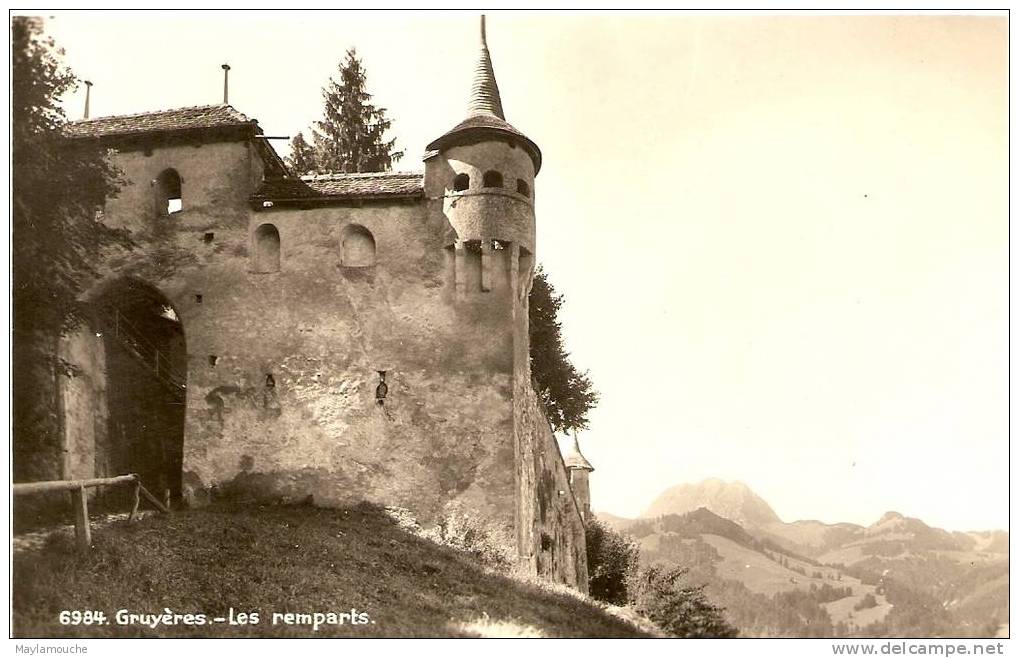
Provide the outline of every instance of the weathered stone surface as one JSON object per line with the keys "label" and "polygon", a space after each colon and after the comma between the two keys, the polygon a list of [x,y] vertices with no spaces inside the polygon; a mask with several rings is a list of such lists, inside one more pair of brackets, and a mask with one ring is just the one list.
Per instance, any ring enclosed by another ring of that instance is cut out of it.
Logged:
{"label": "weathered stone surface", "polygon": [[[126,279],[159,292],[180,322],[184,336],[158,343],[187,376],[182,421],[174,420],[171,398],[135,380],[142,372],[117,365],[116,345],[94,336],[95,326],[64,339],[63,352],[80,365],[82,375],[64,383],[67,472],[79,477],[128,469],[157,480],[169,473],[173,482],[159,482],[190,505],[221,497],[344,505],[363,500],[410,509],[427,526],[453,504],[476,512],[517,540],[517,553],[532,572],[585,589],[587,576],[583,525],[556,442],[530,385],[527,328],[527,294],[534,268],[533,161],[524,151],[501,142],[458,146],[428,161],[424,197],[297,205],[251,198],[262,185],[263,164],[253,143],[241,139],[197,144],[167,142],[120,152],[116,157],[130,184],[105,209],[104,222],[131,230],[139,248],[110,254],[101,265],[107,276],[90,295],[97,305],[114,305]],[[170,167],[180,175],[182,211],[168,214],[157,180]],[[157,436],[120,406],[145,408],[164,431],[180,422],[177,438],[159,439],[159,452],[147,444]],[[505,189],[477,189],[485,170],[502,169]],[[470,171],[473,187],[454,199],[448,195],[455,174]],[[527,195],[516,192],[516,178],[527,182]]]}

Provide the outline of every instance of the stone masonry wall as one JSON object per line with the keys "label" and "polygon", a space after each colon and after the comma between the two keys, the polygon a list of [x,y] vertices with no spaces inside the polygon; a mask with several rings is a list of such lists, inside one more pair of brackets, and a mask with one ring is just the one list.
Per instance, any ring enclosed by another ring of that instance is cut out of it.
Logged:
{"label": "stone masonry wall", "polygon": [[[249,204],[259,169],[255,152],[246,142],[221,142],[202,145],[180,144],[118,154],[117,160],[131,184],[107,205],[104,221],[131,229],[140,247],[130,252],[111,254],[103,264],[111,280],[128,275],[152,285],[168,298],[183,326],[187,348],[186,415],[183,454],[184,497],[197,504],[217,496],[253,497],[343,505],[363,500],[409,508],[428,524],[451,502],[459,502],[510,531],[514,520],[513,371],[509,261],[505,254],[493,254],[493,290],[454,299],[454,258],[444,239],[451,229],[438,203],[402,200],[331,207],[252,209]],[[183,212],[156,217],[150,181],[170,166],[182,176]],[[375,265],[345,268],[340,257],[344,232],[354,224],[370,231],[375,243]],[[276,227],[280,241],[280,271],[259,272],[253,261],[255,230],[267,222]],[[387,371],[388,396],[381,407],[374,398],[380,370]]]}
{"label": "stone masonry wall", "polygon": [[530,554],[526,556],[535,572],[552,580],[572,586],[586,593],[588,589],[588,577],[585,526],[569,484],[569,478],[557,443],[529,380],[517,377],[516,390],[518,397],[516,423],[522,459],[518,465],[520,472],[521,531]]}
{"label": "stone masonry wall", "polygon": [[[454,232],[441,199],[370,201],[330,206],[252,208],[249,201],[262,168],[250,143],[239,141],[172,145],[121,153],[116,158],[130,183],[105,209],[104,222],[131,229],[139,248],[112,254],[100,265],[109,276],[97,290],[124,276],[150,284],[166,297],[183,326],[187,377],[182,463],[184,500],[196,505],[218,497],[299,501],[335,506],[363,501],[408,508],[427,526],[450,504],[459,504],[516,535],[521,560],[534,572],[587,591],[587,571],[583,525],[558,448],[531,386],[527,344],[527,293],[533,258],[513,242],[507,248],[454,252],[449,239]],[[66,397],[74,402],[76,427],[92,426],[98,448],[92,464],[109,463],[99,436],[108,410],[102,349],[86,350],[72,340],[65,348],[78,355],[95,381],[76,383]],[[171,166],[182,178],[183,212],[159,217],[149,181]],[[279,235],[279,271],[255,262],[258,235]],[[375,243],[360,241],[358,258],[370,266],[348,267],[341,257],[345,237],[367,231]],[[380,405],[375,397],[381,371],[386,371],[387,395]],[[86,476],[89,459],[82,453],[72,469]]]}

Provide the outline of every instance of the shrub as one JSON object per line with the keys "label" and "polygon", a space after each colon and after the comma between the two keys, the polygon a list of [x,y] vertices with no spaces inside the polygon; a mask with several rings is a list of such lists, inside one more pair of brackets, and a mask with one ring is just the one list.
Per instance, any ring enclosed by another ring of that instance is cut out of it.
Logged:
{"label": "shrub", "polygon": [[861,600],[854,605],[854,610],[861,610],[876,607],[878,604],[875,597],[872,593],[867,593]]}
{"label": "shrub", "polygon": [[684,587],[678,582],[687,573],[687,569],[652,566],[641,571],[631,582],[629,588],[629,601],[635,610],[675,636],[685,638],[729,638],[737,636],[738,630],[728,623],[723,616],[723,609],[710,603],[704,593],[704,586]]}
{"label": "shrub", "polygon": [[616,605],[625,605],[627,601],[627,584],[636,574],[640,550],[634,540],[607,527],[595,518],[592,518],[586,528],[586,543],[589,579],[589,593],[593,598]]}
{"label": "shrub", "polygon": [[496,527],[455,504],[450,504],[437,520],[436,525],[421,532],[421,536],[469,555],[482,564],[503,572],[509,571],[515,565],[515,555],[514,544],[506,531]]}

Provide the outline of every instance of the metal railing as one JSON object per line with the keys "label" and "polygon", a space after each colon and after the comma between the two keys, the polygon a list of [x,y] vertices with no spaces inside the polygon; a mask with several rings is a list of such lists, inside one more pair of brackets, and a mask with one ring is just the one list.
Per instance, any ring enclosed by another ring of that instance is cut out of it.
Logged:
{"label": "metal railing", "polygon": [[107,307],[100,312],[100,317],[105,321],[106,329],[122,348],[142,365],[153,372],[156,379],[173,392],[176,397],[183,399],[186,387],[186,374],[174,368],[169,358],[136,327],[115,307]]}

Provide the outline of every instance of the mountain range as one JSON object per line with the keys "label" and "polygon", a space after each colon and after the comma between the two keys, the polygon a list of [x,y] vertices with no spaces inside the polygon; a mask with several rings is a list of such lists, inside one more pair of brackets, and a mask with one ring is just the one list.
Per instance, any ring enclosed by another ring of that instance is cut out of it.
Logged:
{"label": "mountain range", "polygon": [[708,595],[725,608],[730,621],[747,636],[822,637],[986,637],[1007,634],[1008,608],[1008,533],[1003,531],[975,532],[948,532],[895,512],[888,512],[871,525],[809,521],[783,522],[768,504],[743,483],[710,479],[696,484],[679,484],[663,492],[637,520],[600,513],[595,516],[604,524],[635,539],[640,545],[642,562],[684,567],[689,584],[706,584]]}

